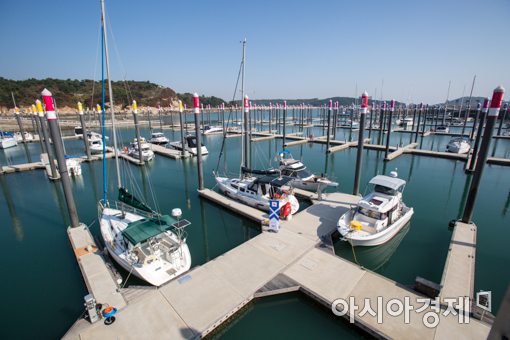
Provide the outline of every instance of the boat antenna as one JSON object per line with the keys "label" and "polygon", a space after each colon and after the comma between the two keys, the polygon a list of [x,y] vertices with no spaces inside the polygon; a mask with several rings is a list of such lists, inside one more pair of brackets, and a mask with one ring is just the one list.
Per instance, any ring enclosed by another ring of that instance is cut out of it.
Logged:
{"label": "boat antenna", "polygon": [[[104,0],[101,0],[102,26],[104,45],[104,53],[108,83],[110,112],[111,112],[112,129],[114,145],[114,152],[116,168],[117,180],[117,184],[119,190],[122,186],[120,175],[120,169],[118,153],[116,132],[115,123],[114,105],[113,100],[113,95],[109,62],[109,60],[107,34],[105,19]],[[103,115],[105,110],[103,108]],[[103,128],[104,130],[104,123]],[[104,139],[104,133],[103,136]]]}

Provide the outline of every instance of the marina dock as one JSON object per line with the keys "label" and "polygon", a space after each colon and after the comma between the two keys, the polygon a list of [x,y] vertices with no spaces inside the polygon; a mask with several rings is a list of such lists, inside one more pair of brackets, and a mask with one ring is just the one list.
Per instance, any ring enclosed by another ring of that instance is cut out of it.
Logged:
{"label": "marina dock", "polygon": [[164,146],[159,145],[150,143],[148,143],[153,151],[154,153],[168,157],[174,159],[179,159],[183,157],[181,151],[164,147]]}
{"label": "marina dock", "polygon": [[[334,255],[329,248],[323,248],[323,241],[335,230],[337,219],[361,198],[341,193],[332,193],[296,215],[291,220],[282,222],[279,233],[263,233],[209,262],[192,270],[158,289],[141,289],[136,293],[132,287],[126,307],[122,307],[123,301],[116,296],[108,301],[108,297],[98,302],[109,303],[120,309],[115,323],[107,327],[101,322],[92,324],[82,319],[77,321],[63,338],[68,339],[113,338],[199,338],[211,334],[215,329],[258,296],[264,296],[298,290],[330,309],[336,299],[352,297],[360,304],[368,299],[374,309],[379,295],[386,301],[390,298],[409,298],[413,306],[422,306],[418,301],[420,295],[391,280]],[[382,338],[438,339],[455,338],[479,338],[488,336],[490,326],[472,318],[469,324],[459,324],[453,314],[446,316],[436,311],[440,320],[436,329],[424,327],[421,314],[411,310],[409,323],[405,323],[403,314],[394,318],[383,308],[383,323],[378,323],[376,317],[367,313],[362,316],[352,310],[343,317],[348,319],[351,312],[355,325],[372,335]],[[459,270],[458,261],[462,262],[465,254],[460,248],[451,250],[446,262],[444,278],[445,294],[465,294],[470,286],[474,271],[473,260]],[[247,217],[247,207],[209,190],[200,191],[200,195]],[[466,236],[460,226],[452,238],[452,243],[465,247],[462,241],[472,233]],[[265,217],[263,212],[257,215],[250,212],[251,218],[255,220]],[[461,284],[462,277],[469,283]],[[103,271],[102,277],[111,276]]]}

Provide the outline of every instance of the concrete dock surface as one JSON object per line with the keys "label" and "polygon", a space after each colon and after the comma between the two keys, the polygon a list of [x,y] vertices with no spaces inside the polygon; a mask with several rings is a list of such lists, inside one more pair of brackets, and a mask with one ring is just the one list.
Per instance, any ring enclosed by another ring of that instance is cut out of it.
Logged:
{"label": "concrete dock surface", "polygon": [[[85,320],[78,320],[63,338],[70,339],[105,339],[118,338],[129,339],[152,338],[198,338],[208,335],[218,326],[255,298],[258,291],[276,278],[287,278],[292,282],[298,284],[302,292],[330,308],[332,302],[340,298],[355,297],[358,307],[366,299],[370,300],[374,310],[379,296],[385,300],[408,297],[413,305],[420,296],[397,283],[334,255],[330,249],[320,249],[321,240],[335,230],[337,219],[361,198],[341,193],[330,193],[322,200],[293,216],[291,220],[282,222],[279,233],[263,233],[209,262],[192,270],[158,289],[148,290],[128,302],[127,306],[120,308],[116,322],[107,327],[102,321],[92,324]],[[404,323],[404,316],[393,317],[383,308],[383,323],[378,323],[376,317],[367,313],[363,316],[353,315],[355,324],[377,337],[403,339],[485,338],[490,330],[489,326],[471,318],[470,324],[458,324],[456,317],[439,315],[440,323],[436,328],[426,328],[422,321],[422,316],[412,310],[409,323]],[[246,210],[246,206],[239,207],[230,199],[207,194],[202,196],[219,201],[233,210]],[[450,252],[447,262],[462,261],[455,252]],[[451,293],[457,295],[465,293],[464,286],[458,290],[453,286]],[[472,273],[465,272],[458,274],[464,277],[471,277]],[[471,271],[470,265],[461,270]],[[454,266],[447,263],[446,270]]]}

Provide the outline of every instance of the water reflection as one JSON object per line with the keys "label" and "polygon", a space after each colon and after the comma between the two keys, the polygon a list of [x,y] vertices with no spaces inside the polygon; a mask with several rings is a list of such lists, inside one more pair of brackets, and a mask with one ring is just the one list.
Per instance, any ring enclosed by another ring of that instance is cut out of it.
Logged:
{"label": "water reflection", "polygon": [[506,215],[508,211],[508,209],[510,205],[510,191],[509,191],[506,202],[505,203],[502,214],[503,216],[507,216]]}
{"label": "water reflection", "polygon": [[22,241],[24,237],[24,233],[22,224],[17,215],[13,199],[8,185],[3,175],[0,178],[0,183],[7,205],[8,210],[10,215],[15,236],[17,241]]}
{"label": "water reflection", "polygon": [[51,183],[50,187],[53,194],[53,198],[55,202],[58,207],[61,214],[64,225],[70,225],[69,217],[68,217],[66,205],[65,201],[60,184],[61,183]]}
{"label": "water reflection", "polygon": [[341,257],[373,271],[376,271],[382,268],[388,261],[394,253],[409,230],[411,223],[409,223],[389,241],[382,245],[371,247],[353,247],[349,242],[339,241],[334,244],[335,254]]}
{"label": "water reflection", "polygon": [[204,254],[205,260],[207,263],[210,259],[209,251],[208,234],[207,218],[206,217],[204,204],[204,199],[200,198],[199,197],[200,212],[202,229],[203,233],[204,247]]}

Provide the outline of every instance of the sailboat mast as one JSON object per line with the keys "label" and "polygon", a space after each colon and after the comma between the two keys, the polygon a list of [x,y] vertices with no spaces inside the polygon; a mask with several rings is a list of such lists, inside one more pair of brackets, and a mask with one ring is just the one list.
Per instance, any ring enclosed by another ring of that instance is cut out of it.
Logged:
{"label": "sailboat mast", "polygon": [[122,186],[120,175],[120,168],[118,156],[117,139],[116,134],[114,109],[112,88],[110,72],[109,61],[108,45],[107,38],[107,32],[105,20],[104,0],[101,0],[101,18],[103,29],[103,34],[105,54],[105,59],[107,75],[108,80],[109,100],[111,114],[112,128],[113,137],[114,145],[114,151],[116,168],[117,182],[118,189],[120,189]]}

